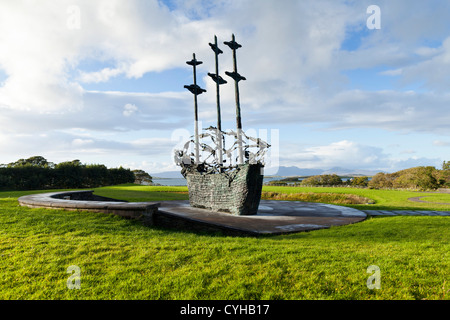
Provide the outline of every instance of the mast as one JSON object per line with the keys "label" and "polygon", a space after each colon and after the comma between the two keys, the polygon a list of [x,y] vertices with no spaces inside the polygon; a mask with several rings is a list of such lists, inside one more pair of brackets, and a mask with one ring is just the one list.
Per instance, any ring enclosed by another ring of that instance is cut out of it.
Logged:
{"label": "mast", "polygon": [[232,34],[232,41],[228,42],[223,42],[232,49],[233,55],[233,65],[234,69],[233,72],[225,72],[225,74],[234,79],[235,83],[235,89],[236,111],[236,121],[237,131],[238,153],[238,164],[244,164],[244,159],[242,143],[242,128],[240,107],[239,94],[239,87],[238,82],[242,80],[246,80],[246,78],[240,75],[237,71],[236,50],[242,46],[236,42],[234,34]]}
{"label": "mast", "polygon": [[219,74],[218,55],[223,53],[223,51],[217,47],[217,38],[218,37],[214,36],[214,44],[210,43],[209,44],[211,48],[215,54],[215,74],[209,72],[208,74],[216,84],[216,90],[217,112],[217,130],[218,152],[218,162],[219,166],[223,166],[223,140],[221,124],[220,96],[220,90],[219,88],[221,84],[227,83]]}
{"label": "mast", "polygon": [[194,96],[194,104],[195,126],[194,130],[195,148],[195,164],[200,164],[199,153],[200,148],[199,144],[198,125],[198,112],[197,95],[207,91],[197,85],[196,78],[196,66],[202,64],[202,61],[196,60],[195,53],[193,53],[193,60],[185,62],[193,67],[193,74],[194,84],[189,85],[185,85],[184,88],[188,89]]}

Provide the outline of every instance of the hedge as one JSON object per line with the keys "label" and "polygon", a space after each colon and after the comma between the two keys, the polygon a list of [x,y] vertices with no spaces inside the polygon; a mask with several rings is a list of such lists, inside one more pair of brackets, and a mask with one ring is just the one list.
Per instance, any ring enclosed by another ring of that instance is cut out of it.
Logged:
{"label": "hedge", "polygon": [[134,173],[130,169],[118,168],[109,169],[105,166],[100,164],[88,165],[82,164],[77,161],[71,161],[49,166],[40,166],[29,163],[2,165],[0,168],[0,190],[24,190],[47,189],[87,188],[128,183],[133,183],[135,179]]}

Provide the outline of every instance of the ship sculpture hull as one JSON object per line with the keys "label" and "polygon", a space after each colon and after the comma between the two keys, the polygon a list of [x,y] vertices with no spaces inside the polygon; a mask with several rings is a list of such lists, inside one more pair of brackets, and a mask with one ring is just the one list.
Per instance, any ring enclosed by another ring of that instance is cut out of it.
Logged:
{"label": "ship sculpture hull", "polygon": [[234,215],[256,215],[261,197],[262,185],[263,185],[262,164],[256,164],[243,164],[231,172],[215,174],[209,174],[202,172],[188,170],[185,175],[189,192],[189,199],[191,207],[203,208],[218,212],[227,212]]}

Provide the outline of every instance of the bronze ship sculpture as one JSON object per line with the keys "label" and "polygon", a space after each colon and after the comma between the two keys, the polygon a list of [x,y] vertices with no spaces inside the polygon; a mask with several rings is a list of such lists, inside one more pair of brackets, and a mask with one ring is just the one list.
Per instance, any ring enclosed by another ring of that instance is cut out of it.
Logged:
{"label": "bronze ship sculpture", "polygon": [[[261,139],[247,136],[242,129],[239,93],[239,82],[246,79],[237,72],[236,50],[243,47],[236,42],[233,33],[232,40],[224,43],[232,50],[234,71],[224,73],[234,80],[235,88],[236,114],[236,130],[222,131],[221,122],[220,95],[220,85],[228,83],[219,75],[218,56],[224,52],[217,46],[217,37],[214,35],[214,43],[208,43],[215,55],[215,73],[208,73],[209,77],[216,83],[217,121],[217,127],[211,126],[199,134],[198,127],[198,107],[197,96],[207,91],[197,85],[196,66],[203,63],[197,59],[194,52],[192,60],[185,62],[193,67],[194,84],[183,86],[194,95],[194,105],[195,125],[193,139],[186,142],[182,150],[175,150],[175,163],[181,167],[181,172],[187,181],[189,193],[189,202],[192,207],[208,209],[217,212],[226,212],[236,215],[256,215],[261,197],[263,181],[264,156],[271,145]],[[225,148],[226,137],[234,141],[228,149]],[[200,160],[200,153],[208,155]],[[191,152],[192,145],[195,152]],[[234,158],[236,151],[238,155]]]}

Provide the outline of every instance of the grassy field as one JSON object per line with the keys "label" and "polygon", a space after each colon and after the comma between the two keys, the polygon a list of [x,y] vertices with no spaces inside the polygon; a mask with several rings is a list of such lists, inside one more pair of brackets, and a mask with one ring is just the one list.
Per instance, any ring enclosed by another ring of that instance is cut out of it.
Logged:
{"label": "grassy field", "polygon": [[[331,193],[338,194],[351,194],[371,199],[375,202],[373,204],[365,205],[353,204],[348,206],[363,210],[435,210],[450,211],[450,194],[436,194],[427,192],[423,192],[392,190],[385,190],[365,189],[341,187],[296,187],[274,186],[263,186],[263,193],[269,193],[292,194],[298,193],[305,194],[327,194]],[[188,200],[187,187],[183,186],[155,186],[150,188],[145,186],[127,185],[119,185],[121,186],[107,187],[96,189],[97,194],[114,198],[123,199],[127,199],[131,201],[156,201],[164,199],[171,200]],[[409,198],[427,196],[421,200],[429,201],[435,203],[421,203],[408,201]],[[449,203],[449,205],[442,205],[438,202]],[[310,202],[315,199],[309,199]],[[150,194],[148,190],[152,191]]]}
{"label": "grassy field", "polygon": [[[332,187],[328,188],[312,187],[308,188],[298,187],[272,187],[266,186],[262,191],[266,191],[284,193],[295,193],[300,191],[306,193],[326,193],[349,194],[354,194],[374,200],[375,204],[365,205],[349,205],[352,207],[363,210],[437,210],[450,211],[450,205],[431,204],[408,201],[409,198],[415,197],[426,196],[438,197],[443,201],[435,201],[438,202],[446,202],[450,203],[450,194],[431,194],[427,192],[421,192],[397,190],[385,190],[365,189],[341,187],[337,188]],[[430,201],[427,198],[422,200]]]}
{"label": "grassy field", "polygon": [[438,194],[434,195],[428,195],[422,198],[421,199],[421,200],[434,203],[445,203],[450,205],[450,198],[449,194]]}
{"label": "grassy field", "polygon": [[[254,238],[227,237],[220,234],[196,233],[146,227],[137,222],[99,213],[25,208],[18,206],[17,197],[32,192],[0,192],[0,299],[390,299],[450,299],[450,217],[430,216],[405,216],[369,218],[363,222],[346,226],[295,234]],[[450,210],[450,206],[433,203],[417,203],[406,201],[410,197],[425,196],[438,197],[436,202],[450,202],[450,196],[425,193],[344,188],[309,188],[265,187],[263,191],[291,193],[323,192],[357,194],[375,200],[375,204],[350,206],[362,209]],[[147,201],[177,199],[187,199],[186,187],[149,187],[126,185],[96,189],[96,194],[132,201]],[[74,265],[80,268],[81,290],[69,290],[66,283],[70,275],[66,269]],[[366,282],[371,275],[366,269],[373,264],[380,268],[381,289],[369,289]]]}

